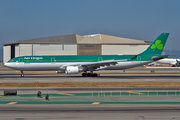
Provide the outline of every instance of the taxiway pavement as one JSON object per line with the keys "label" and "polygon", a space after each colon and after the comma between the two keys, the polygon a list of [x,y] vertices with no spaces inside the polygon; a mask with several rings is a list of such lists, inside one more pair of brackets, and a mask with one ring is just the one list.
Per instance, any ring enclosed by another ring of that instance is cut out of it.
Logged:
{"label": "taxiway pavement", "polygon": [[[14,105],[6,104],[0,104],[0,119],[5,120],[60,120],[58,119],[65,120],[71,120],[69,119],[78,120],[90,120],[94,119],[101,120],[111,120],[109,119],[118,120],[140,120],[144,119],[149,120],[157,120],[161,119],[166,120],[174,119],[175,120],[180,118],[179,111],[180,113],[180,104],[89,104],[91,105],[83,104],[45,104],[41,105],[37,104],[36,105],[32,104],[31,105],[23,104],[12,104]],[[20,77],[19,71],[9,70],[11,71],[5,69],[0,71],[0,83],[4,83],[28,82],[26,83],[33,82],[93,82],[124,82],[124,81],[128,82],[155,81],[180,81],[180,70],[154,70],[156,71],[150,70],[132,70],[120,71],[102,72],[100,77],[83,77],[79,74],[77,75],[73,75],[55,74],[55,72],[29,72],[25,73],[25,77]],[[44,93],[57,93],[61,92],[65,93],[74,92],[105,91],[140,91],[138,90],[145,91],[157,91],[155,90],[166,91],[179,90],[179,88],[118,88],[60,88],[12,88],[18,90],[18,94],[33,94],[40,90]],[[0,89],[2,96],[4,90],[11,88],[2,88]],[[176,101],[180,102],[178,101],[179,97],[178,95]]]}
{"label": "taxiway pavement", "polygon": [[180,117],[179,113],[180,109],[180,105],[0,105],[0,119],[5,120],[72,120],[103,120],[153,120],[178,120]]}
{"label": "taxiway pavement", "polygon": [[143,69],[145,70],[139,69],[136,69],[132,70],[126,70],[125,72],[121,70],[122,71],[106,71],[96,72],[100,74],[100,76],[98,77],[82,77],[81,74],[72,74],[68,75],[64,74],[57,74],[54,72],[44,71],[40,72],[36,71],[28,72],[24,72],[24,77],[21,77],[19,71],[11,70],[0,70],[0,83],[4,83],[4,82],[8,83],[19,82],[27,83],[32,82],[32,83],[37,82],[124,82],[124,81],[128,82],[132,82],[151,81],[180,81],[180,70],[175,69],[169,70],[151,70]]}

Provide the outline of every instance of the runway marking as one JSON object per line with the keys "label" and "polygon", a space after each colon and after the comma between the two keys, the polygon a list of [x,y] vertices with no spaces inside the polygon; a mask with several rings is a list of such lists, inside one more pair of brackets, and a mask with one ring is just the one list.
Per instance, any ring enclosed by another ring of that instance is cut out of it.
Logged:
{"label": "runway marking", "polygon": [[143,94],[145,93],[133,92],[127,92],[130,93],[139,94]]}
{"label": "runway marking", "polygon": [[16,71],[14,72],[18,72],[20,71]]}
{"label": "runway marking", "polygon": [[73,94],[69,94],[63,93],[56,93],[59,94],[65,95],[74,96]]}
{"label": "runway marking", "polygon": [[43,88],[41,87],[36,87],[39,88]]}
{"label": "runway marking", "polygon": [[10,105],[12,104],[16,104],[18,102],[9,102],[11,103],[6,103]]}
{"label": "runway marking", "polygon": [[100,102],[93,102],[95,103],[91,103],[94,104],[100,104]]}

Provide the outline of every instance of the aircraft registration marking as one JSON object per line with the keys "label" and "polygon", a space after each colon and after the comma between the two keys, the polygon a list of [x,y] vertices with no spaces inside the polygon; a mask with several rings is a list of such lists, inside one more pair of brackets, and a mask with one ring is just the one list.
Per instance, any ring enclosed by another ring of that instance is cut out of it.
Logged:
{"label": "aircraft registration marking", "polygon": [[10,105],[12,104],[16,104],[18,102],[9,102],[11,103],[6,103]]}
{"label": "aircraft registration marking", "polygon": [[100,102],[93,102],[95,103],[91,103],[94,104],[100,104]]}
{"label": "aircraft registration marking", "polygon": [[63,93],[56,93],[59,94],[66,95],[73,96],[73,94],[69,94]]}

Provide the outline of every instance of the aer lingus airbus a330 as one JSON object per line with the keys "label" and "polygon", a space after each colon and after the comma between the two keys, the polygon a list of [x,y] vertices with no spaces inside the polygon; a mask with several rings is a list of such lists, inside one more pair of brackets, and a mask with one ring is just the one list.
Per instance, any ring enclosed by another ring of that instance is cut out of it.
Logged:
{"label": "aer lingus airbus a330", "polygon": [[170,33],[161,33],[157,38],[145,51],[139,54],[135,55],[69,55],[49,56],[22,56],[10,59],[5,65],[6,66],[13,69],[20,70],[21,72],[21,76],[24,76],[22,71],[43,71],[48,70],[48,71],[52,70],[57,71],[61,71],[67,74],[77,74],[82,71],[82,76],[97,76],[97,74],[92,72],[94,71],[105,70],[121,70],[129,68],[131,68],[143,65],[162,59],[167,57],[169,55],[161,55],[162,51],[164,47],[169,34]]}

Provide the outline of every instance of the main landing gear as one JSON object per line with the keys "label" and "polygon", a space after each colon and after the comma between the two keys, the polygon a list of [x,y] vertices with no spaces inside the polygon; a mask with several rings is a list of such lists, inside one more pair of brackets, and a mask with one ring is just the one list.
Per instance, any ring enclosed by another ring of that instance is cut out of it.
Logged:
{"label": "main landing gear", "polygon": [[23,71],[21,70],[20,69],[21,75],[21,77],[24,77]]}
{"label": "main landing gear", "polygon": [[88,76],[86,77],[97,77],[99,75],[96,73],[82,73],[82,76],[84,77]]}

